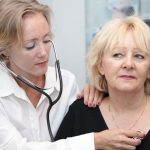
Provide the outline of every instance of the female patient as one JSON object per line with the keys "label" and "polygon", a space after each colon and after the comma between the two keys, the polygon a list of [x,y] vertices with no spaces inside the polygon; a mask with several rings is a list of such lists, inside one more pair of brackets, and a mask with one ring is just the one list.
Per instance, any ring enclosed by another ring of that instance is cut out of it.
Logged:
{"label": "female patient", "polygon": [[[150,96],[150,79],[150,29],[143,21],[138,18],[134,17],[129,17],[122,19],[115,19],[106,24],[102,29],[96,36],[92,43],[91,48],[88,54],[87,61],[88,59],[88,70],[90,74],[91,79],[93,83],[98,89],[110,94],[106,97],[105,97],[100,106],[95,108],[89,108],[85,106],[82,101],[77,101],[73,103],[70,107],[69,111],[62,123],[57,134],[56,139],[64,138],[81,134],[94,131],[101,131],[101,149],[108,150],[123,150],[135,150],[133,149],[141,150],[145,150],[149,149],[150,145],[150,118]],[[141,132],[146,135],[144,139],[139,137],[141,136]],[[114,145],[109,146],[112,141],[114,142]],[[133,131],[137,131],[135,135],[133,135]]]}
{"label": "female patient", "polygon": [[[72,138],[68,140],[61,140],[58,142],[50,142],[54,140],[52,134],[49,135],[49,131],[47,127],[47,122],[51,121],[52,133],[55,135],[62,120],[68,109],[69,105],[73,102],[78,91],[76,80],[74,75],[68,71],[64,70],[61,70],[63,83],[63,91],[59,102],[55,104],[50,113],[46,113],[49,106],[49,99],[43,95],[12,76],[16,74],[25,78],[37,86],[48,90],[44,91],[54,100],[57,96],[60,90],[58,82],[56,83],[55,69],[49,66],[50,53],[53,53],[52,33],[51,24],[51,12],[48,7],[49,6],[40,3],[36,0],[0,0],[0,150],[72,150],[93,150],[97,144],[96,139],[94,135],[99,133],[92,133]],[[99,93],[93,87],[91,92],[90,87],[87,91],[91,100],[94,99],[95,103],[98,96],[97,94],[96,98],[92,98],[92,94]],[[49,114],[49,120],[45,117]]]}

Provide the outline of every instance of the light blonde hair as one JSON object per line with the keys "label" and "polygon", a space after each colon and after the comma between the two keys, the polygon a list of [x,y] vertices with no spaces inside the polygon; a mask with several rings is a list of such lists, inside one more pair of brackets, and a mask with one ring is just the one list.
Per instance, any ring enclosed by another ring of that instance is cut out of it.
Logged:
{"label": "light blonde hair", "polygon": [[29,13],[35,13],[37,12],[42,14],[46,19],[49,25],[50,25],[50,16],[51,12],[47,5],[40,4],[37,0],[0,0],[0,51],[6,50],[10,48],[12,44],[13,43],[17,43],[21,48],[23,45],[23,16]]}
{"label": "light blonde hair", "polygon": [[[140,18],[133,16],[128,17],[118,19],[114,19],[105,24],[102,28],[96,35],[91,44],[90,50],[89,51],[87,55],[87,68],[92,84],[96,86],[99,90],[107,93],[108,91],[107,81],[106,80],[104,76],[99,73],[97,65],[98,66],[102,61],[102,59],[105,51],[112,50],[116,45],[120,38],[123,38],[124,36],[127,32],[131,32],[135,40],[138,45],[137,46],[141,49],[150,53],[150,29]],[[147,79],[144,86],[145,92],[148,96],[150,93],[150,80],[148,79]]]}

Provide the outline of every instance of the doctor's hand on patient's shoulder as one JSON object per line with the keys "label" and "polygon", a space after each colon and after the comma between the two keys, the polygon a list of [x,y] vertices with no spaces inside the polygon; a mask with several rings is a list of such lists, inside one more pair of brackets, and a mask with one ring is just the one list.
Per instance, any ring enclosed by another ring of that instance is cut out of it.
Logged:
{"label": "doctor's hand on patient's shoulder", "polygon": [[99,149],[112,150],[135,150],[137,145],[138,146],[141,142],[141,138],[142,140],[145,136],[145,134],[141,132],[137,131],[130,130],[126,129],[108,129],[110,130],[105,130],[100,132],[94,133],[94,135],[95,149]]}
{"label": "doctor's hand on patient's shoulder", "polygon": [[93,86],[94,85],[87,84],[82,90],[80,94],[77,95],[77,97],[78,99],[82,97],[84,97],[84,101],[85,105],[88,105],[90,107],[96,107],[96,105],[100,105],[101,102],[104,95],[104,93],[100,91]]}

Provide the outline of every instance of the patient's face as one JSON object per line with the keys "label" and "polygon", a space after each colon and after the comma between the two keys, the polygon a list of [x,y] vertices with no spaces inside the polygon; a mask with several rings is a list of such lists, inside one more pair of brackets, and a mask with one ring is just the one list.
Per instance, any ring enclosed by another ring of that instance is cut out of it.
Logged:
{"label": "patient's face", "polygon": [[117,45],[112,49],[114,50],[107,51],[104,55],[102,62],[103,63],[98,66],[100,73],[104,75],[107,81],[109,91],[112,90],[116,90],[120,91],[129,92],[137,91],[143,89],[144,91],[144,84],[147,77],[149,77],[150,61],[150,55],[146,51],[139,48],[138,48],[136,43],[132,35],[132,33],[128,32],[127,32],[125,36],[121,39],[119,40]]}

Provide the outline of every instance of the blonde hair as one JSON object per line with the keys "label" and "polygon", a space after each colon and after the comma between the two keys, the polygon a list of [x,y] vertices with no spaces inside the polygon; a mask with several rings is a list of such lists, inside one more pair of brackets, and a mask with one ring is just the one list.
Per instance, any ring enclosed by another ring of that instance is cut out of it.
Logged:
{"label": "blonde hair", "polygon": [[[140,18],[133,16],[128,17],[118,19],[114,19],[107,23],[102,28],[96,35],[91,44],[90,50],[89,51],[87,55],[87,68],[90,78],[92,82],[99,90],[107,93],[108,91],[107,81],[106,80],[104,76],[99,73],[97,65],[98,66],[102,61],[102,59],[105,51],[110,50],[112,50],[119,40],[119,39],[124,37],[124,36],[127,32],[131,32],[132,33],[135,40],[138,45],[137,46],[141,49],[147,51],[149,54],[150,52],[150,29]],[[145,93],[149,95],[150,93],[150,80],[148,79],[147,79],[144,86],[145,90]]]}
{"label": "blonde hair", "polygon": [[47,5],[43,5],[41,4],[36,0],[0,0],[0,51],[2,51],[10,48],[12,44],[13,43],[17,43],[21,48],[23,45],[23,16],[29,13],[35,13],[37,12],[42,14],[46,19],[49,25],[50,25],[50,12],[51,12]]}

